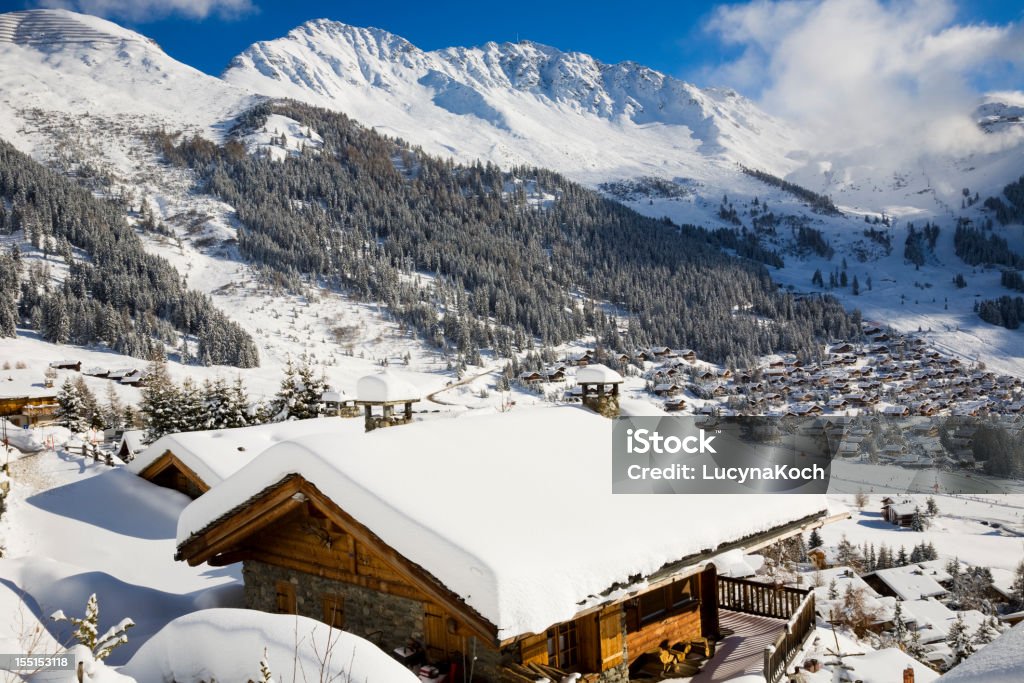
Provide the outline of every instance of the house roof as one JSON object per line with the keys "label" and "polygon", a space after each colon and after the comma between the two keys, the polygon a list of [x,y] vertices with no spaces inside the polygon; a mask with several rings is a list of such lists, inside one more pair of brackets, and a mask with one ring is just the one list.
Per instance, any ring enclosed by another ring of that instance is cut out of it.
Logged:
{"label": "house roof", "polygon": [[357,399],[361,401],[381,403],[417,401],[421,399],[421,391],[407,381],[386,370],[379,373],[361,377],[357,383]]}
{"label": "house roof", "polygon": [[[607,592],[624,584],[642,587],[645,580],[669,565],[696,557],[748,537],[820,515],[828,507],[824,495],[762,495],[756,502],[743,496],[615,495],[611,493],[612,422],[582,408],[564,406],[515,410],[509,413],[432,420],[362,434],[342,444],[332,435],[302,436],[275,446],[188,506],[178,520],[179,549],[201,532],[215,528],[275,484],[298,474],[408,561],[417,564],[495,627],[501,640],[542,630],[608,600]],[[713,523],[685,523],[689,518]]]}
{"label": "house roof", "polygon": [[59,389],[45,387],[43,373],[37,370],[28,369],[0,370],[0,398],[56,398]]}
{"label": "house roof", "polygon": [[1024,668],[1024,625],[1018,624],[973,655],[940,677],[940,683],[1016,683],[1020,681],[1021,673]]}
{"label": "house roof", "polygon": [[156,441],[140,453],[126,467],[137,475],[142,473],[169,451],[196,474],[206,484],[212,487],[240,469],[269,448],[283,441],[310,434],[327,434],[336,439],[360,433],[365,429],[362,420],[346,420],[335,417],[327,417],[307,420],[296,420],[242,428],[198,431],[165,435]]}
{"label": "house roof", "polygon": [[916,622],[923,642],[928,643],[945,640],[958,615],[962,615],[969,633],[973,634],[979,625],[986,620],[985,615],[978,610],[968,610],[960,612],[953,611],[934,598],[916,600],[910,600],[903,603],[904,612],[913,617]]}
{"label": "house roof", "polygon": [[931,597],[944,595],[948,592],[939,582],[946,573],[938,574],[939,570],[915,564],[904,566],[878,570],[874,572],[875,576],[884,583],[903,600],[916,600]]}

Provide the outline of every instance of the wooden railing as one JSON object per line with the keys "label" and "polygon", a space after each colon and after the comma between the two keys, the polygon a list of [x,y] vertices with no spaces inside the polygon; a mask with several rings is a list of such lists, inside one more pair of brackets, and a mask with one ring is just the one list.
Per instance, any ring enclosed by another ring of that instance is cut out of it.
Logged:
{"label": "wooden railing", "polygon": [[741,579],[717,576],[719,608],[766,617],[787,620],[774,644],[766,648],[764,654],[764,677],[768,683],[775,683],[781,679],[787,667],[815,626],[815,607],[813,590],[779,586]]}
{"label": "wooden railing", "polygon": [[741,579],[718,576],[718,602],[719,608],[761,616],[788,620],[796,613],[808,592],[807,590],[769,584]]}
{"label": "wooden railing", "polygon": [[815,603],[813,590],[808,590],[798,609],[787,622],[783,631],[772,646],[766,648],[764,654],[764,676],[767,683],[775,683],[782,678],[788,666],[807,639],[815,630]]}

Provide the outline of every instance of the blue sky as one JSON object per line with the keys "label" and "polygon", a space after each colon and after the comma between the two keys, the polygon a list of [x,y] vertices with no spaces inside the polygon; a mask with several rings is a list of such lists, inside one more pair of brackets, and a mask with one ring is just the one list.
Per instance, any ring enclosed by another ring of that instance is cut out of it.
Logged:
{"label": "blue sky", "polygon": [[[710,86],[708,79],[730,80],[729,65],[743,55],[748,46],[729,42],[729,28],[715,33],[706,28],[723,6],[748,7],[762,3],[740,3],[629,1],[547,2],[520,0],[508,3],[395,1],[385,2],[314,2],[267,0],[38,0],[33,2],[0,0],[3,10],[43,6],[63,6],[110,18],[154,38],[171,56],[213,75],[219,74],[231,58],[253,42],[277,38],[308,19],[325,17],[356,25],[380,27],[402,36],[424,49],[497,41],[532,40],[564,49],[587,52],[606,62],[634,60],[662,71]],[[954,22],[1004,24],[1021,19],[1022,8],[1018,2],[981,1],[954,5]]]}

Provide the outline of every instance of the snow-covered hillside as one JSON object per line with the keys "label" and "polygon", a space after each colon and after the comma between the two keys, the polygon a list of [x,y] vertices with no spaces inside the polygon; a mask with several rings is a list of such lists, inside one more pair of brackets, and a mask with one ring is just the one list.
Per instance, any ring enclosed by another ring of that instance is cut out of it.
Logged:
{"label": "snow-covered hillside", "polygon": [[583,53],[569,53],[527,41],[425,51],[386,31],[317,19],[295,29],[283,38],[253,45],[235,59],[222,77],[228,82],[272,96],[288,97],[343,111],[382,132],[407,139],[431,152],[466,161],[485,158],[504,167],[523,163],[555,169],[592,184],[612,179],[649,175],[703,180],[733,176],[736,161],[782,174],[797,166],[785,155],[798,146],[795,132],[734,91],[699,88],[630,61],[608,66]]}

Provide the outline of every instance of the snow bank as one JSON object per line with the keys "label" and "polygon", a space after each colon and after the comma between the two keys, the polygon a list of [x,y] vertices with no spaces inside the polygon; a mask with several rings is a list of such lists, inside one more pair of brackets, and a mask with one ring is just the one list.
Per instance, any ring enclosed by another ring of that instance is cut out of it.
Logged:
{"label": "snow bank", "polygon": [[379,373],[359,378],[357,385],[357,397],[360,401],[383,402],[418,401],[421,397],[420,391],[410,383],[385,370]]}
{"label": "snow bank", "polygon": [[23,453],[34,453],[42,450],[46,447],[43,442],[33,430],[20,428],[12,424],[4,419],[0,418],[0,433],[5,433],[8,444]]}
{"label": "snow bank", "polygon": [[275,423],[243,428],[212,430],[172,434],[160,438],[139,454],[126,468],[137,474],[142,472],[167,451],[172,453],[209,485],[213,486],[237,471],[269,448],[279,443],[302,436],[317,434],[327,434],[339,438],[362,433],[365,429],[362,420],[331,417]]}
{"label": "snow bank", "polygon": [[431,420],[363,434],[342,445],[332,436],[312,436],[277,445],[188,506],[178,521],[178,544],[254,495],[292,473],[301,474],[406,558],[418,563],[498,628],[502,638],[538,631],[575,616],[582,603],[600,602],[599,593],[636,575],[647,577],[667,564],[822,511],[827,506],[823,495],[767,495],[759,496],[611,495],[611,422],[584,409],[566,406],[523,410],[466,419]]}
{"label": "snow bank", "polygon": [[178,683],[196,683],[200,681],[234,681],[261,680],[260,663],[266,650],[266,660],[276,682],[286,683],[314,680],[341,680],[365,683],[416,683],[417,678],[388,655],[366,640],[346,632],[333,630],[321,622],[301,616],[271,614],[241,609],[210,609],[188,614],[173,621],[147,642],[120,671],[141,681],[174,681]]}

